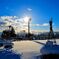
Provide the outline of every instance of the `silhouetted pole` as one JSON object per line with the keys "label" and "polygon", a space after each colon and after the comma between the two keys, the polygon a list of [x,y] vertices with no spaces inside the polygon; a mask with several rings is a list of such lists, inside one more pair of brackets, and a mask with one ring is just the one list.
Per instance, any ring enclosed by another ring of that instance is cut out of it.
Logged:
{"label": "silhouetted pole", "polygon": [[28,38],[30,34],[30,24],[31,18],[29,18],[28,25]]}

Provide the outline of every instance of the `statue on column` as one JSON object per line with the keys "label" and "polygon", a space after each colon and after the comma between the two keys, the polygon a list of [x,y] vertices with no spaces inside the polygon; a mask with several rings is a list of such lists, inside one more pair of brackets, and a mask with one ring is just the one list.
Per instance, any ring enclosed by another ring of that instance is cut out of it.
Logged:
{"label": "statue on column", "polygon": [[53,21],[52,23],[52,17],[49,22],[50,28],[49,36],[49,40],[53,40],[53,43],[56,43],[56,41],[54,37],[53,26],[52,25]]}

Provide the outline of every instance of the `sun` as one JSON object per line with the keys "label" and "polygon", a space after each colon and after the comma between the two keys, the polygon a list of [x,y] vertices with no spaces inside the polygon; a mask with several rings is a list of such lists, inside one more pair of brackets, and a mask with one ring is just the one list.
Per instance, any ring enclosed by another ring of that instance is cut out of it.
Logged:
{"label": "sun", "polygon": [[30,18],[31,17],[26,16],[23,18],[24,22],[28,23],[28,22]]}

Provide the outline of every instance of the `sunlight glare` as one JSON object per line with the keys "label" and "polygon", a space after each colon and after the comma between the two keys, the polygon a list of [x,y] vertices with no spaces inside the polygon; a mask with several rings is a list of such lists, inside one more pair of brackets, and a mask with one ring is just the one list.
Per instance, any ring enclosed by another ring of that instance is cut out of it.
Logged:
{"label": "sunlight glare", "polygon": [[30,18],[31,17],[25,16],[24,18],[24,22],[28,23],[28,22]]}

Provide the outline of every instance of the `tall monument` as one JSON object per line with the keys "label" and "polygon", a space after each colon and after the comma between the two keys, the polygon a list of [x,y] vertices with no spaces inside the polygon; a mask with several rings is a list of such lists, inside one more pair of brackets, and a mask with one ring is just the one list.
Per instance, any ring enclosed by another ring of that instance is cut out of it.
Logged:
{"label": "tall monument", "polygon": [[52,19],[52,17],[49,22],[50,28],[49,36],[49,40],[53,40],[53,44],[54,42],[56,45],[56,41],[54,37],[53,27],[52,23],[53,25]]}
{"label": "tall monument", "polygon": [[29,18],[28,25],[28,37],[30,37],[30,26],[31,18]]}
{"label": "tall monument", "polygon": [[49,22],[50,26],[50,33],[54,32],[53,31],[52,24],[52,17]]}

